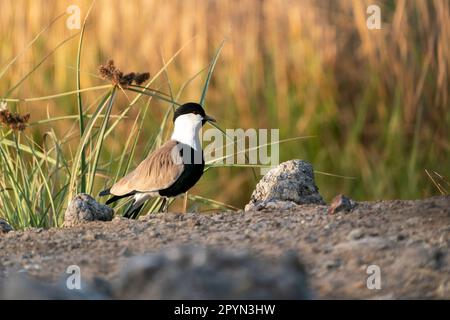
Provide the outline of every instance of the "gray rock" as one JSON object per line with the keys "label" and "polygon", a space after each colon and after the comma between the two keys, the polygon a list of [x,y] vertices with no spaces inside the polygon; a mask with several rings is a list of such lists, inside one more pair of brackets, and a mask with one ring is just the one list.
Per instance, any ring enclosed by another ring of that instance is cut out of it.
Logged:
{"label": "gray rock", "polygon": [[7,223],[8,222],[2,219],[0,219],[0,234],[5,234],[11,231],[13,231],[13,228]]}
{"label": "gray rock", "polygon": [[[260,181],[257,185],[251,197],[250,201],[245,207],[245,211],[256,210],[260,210],[272,207],[278,208],[290,207],[292,203],[297,205],[306,204],[326,204],[319,192],[314,180],[314,172],[311,164],[302,160],[290,160],[279,165],[268,172]],[[284,206],[279,202],[288,202]]]}
{"label": "gray rock", "polygon": [[131,259],[126,267],[115,290],[115,298],[131,299],[305,299],[311,297],[306,281],[305,271],[296,254],[292,253],[286,254],[283,259],[275,261],[258,258],[246,252],[223,252],[222,250],[203,247],[188,246],[170,248],[151,255]]}
{"label": "gray rock", "polygon": [[114,213],[113,209],[105,205],[99,203],[94,200],[91,196],[87,194],[81,193],[76,196],[70,203],[65,213],[64,220],[64,227],[70,227],[81,223],[98,220],[103,221],[108,221],[112,220]]}
{"label": "gray rock", "polygon": [[328,211],[329,214],[334,214],[338,212],[344,211],[345,212],[350,212],[356,205],[356,203],[352,200],[344,195],[340,194],[334,198],[333,199],[329,208]]}

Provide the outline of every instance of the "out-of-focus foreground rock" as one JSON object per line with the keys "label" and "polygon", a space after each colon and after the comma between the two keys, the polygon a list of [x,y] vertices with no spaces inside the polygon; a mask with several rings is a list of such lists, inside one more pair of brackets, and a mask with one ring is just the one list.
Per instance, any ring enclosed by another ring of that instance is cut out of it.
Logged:
{"label": "out-of-focus foreground rock", "polygon": [[125,265],[120,276],[116,281],[108,282],[98,279],[87,285],[80,286],[82,290],[69,290],[65,281],[50,285],[42,283],[30,278],[16,276],[6,279],[0,280],[0,299],[156,299],[307,299],[312,297],[307,284],[305,270],[296,253],[290,252],[286,253],[281,259],[273,260],[255,256],[245,251],[232,251],[226,252],[217,249],[200,246],[179,246],[161,250],[157,253],[131,258]]}

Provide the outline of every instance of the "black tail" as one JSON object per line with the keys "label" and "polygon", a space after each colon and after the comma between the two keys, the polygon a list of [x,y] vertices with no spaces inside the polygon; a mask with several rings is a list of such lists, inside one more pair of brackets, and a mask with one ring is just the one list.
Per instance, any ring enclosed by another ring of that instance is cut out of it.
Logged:
{"label": "black tail", "polygon": [[112,188],[107,188],[109,189],[106,189],[100,192],[99,195],[100,196],[105,196],[110,195],[110,189]]}
{"label": "black tail", "polygon": [[106,201],[105,204],[108,205],[121,199],[127,197],[132,196],[129,194],[121,196],[114,196]]}
{"label": "black tail", "polygon": [[[135,194],[135,192],[132,192],[127,194],[119,196],[113,195],[113,197],[107,200],[105,204],[107,205],[117,201],[123,198],[131,196]],[[109,188],[104,190],[99,193],[99,196],[104,196],[111,195],[110,190],[112,188]]]}
{"label": "black tail", "polygon": [[138,217],[139,213],[142,208],[145,202],[144,203],[138,204],[136,204],[132,203],[127,210],[123,216],[129,219],[135,219]]}

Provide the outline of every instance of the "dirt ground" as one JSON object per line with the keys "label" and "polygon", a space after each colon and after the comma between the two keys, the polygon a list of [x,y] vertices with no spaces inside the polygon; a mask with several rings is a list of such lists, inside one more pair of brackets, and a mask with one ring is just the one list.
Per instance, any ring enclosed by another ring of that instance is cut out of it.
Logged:
{"label": "dirt ground", "polygon": [[[351,212],[328,215],[326,206],[309,205],[299,206],[293,210],[277,212],[223,212],[203,214],[179,214],[173,213],[149,215],[137,221],[116,218],[110,222],[94,222],[66,229],[15,231],[0,236],[0,279],[19,272],[27,273],[33,277],[47,281],[61,279],[68,265],[79,265],[84,276],[90,279],[98,277],[109,281],[117,278],[124,264],[130,257],[153,252],[179,244],[206,245],[225,250],[245,249],[267,258],[268,263],[277,259],[288,250],[297,251],[306,268],[311,288],[317,298],[397,299],[401,298],[450,299],[450,196],[411,201],[400,201],[360,202]],[[372,265],[380,267],[381,289],[368,289],[367,284],[368,277],[367,268]]]}

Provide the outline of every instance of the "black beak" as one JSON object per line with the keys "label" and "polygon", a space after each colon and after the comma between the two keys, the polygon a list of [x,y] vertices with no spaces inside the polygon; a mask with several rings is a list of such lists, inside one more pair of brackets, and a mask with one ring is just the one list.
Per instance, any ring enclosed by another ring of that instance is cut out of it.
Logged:
{"label": "black beak", "polygon": [[215,119],[207,115],[205,115],[206,116],[202,119],[205,121],[210,122],[217,122]]}

